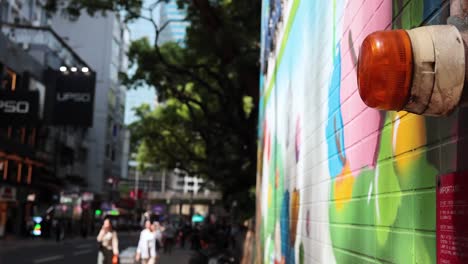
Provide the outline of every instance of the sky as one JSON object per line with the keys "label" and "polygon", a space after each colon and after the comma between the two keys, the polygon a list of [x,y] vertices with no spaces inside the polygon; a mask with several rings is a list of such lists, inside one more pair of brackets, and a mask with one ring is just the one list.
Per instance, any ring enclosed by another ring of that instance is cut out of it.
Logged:
{"label": "sky", "polygon": [[[137,107],[143,104],[148,104],[154,107],[156,98],[155,90],[147,86],[143,86],[135,90],[128,90],[126,96],[126,100],[125,117],[124,124],[128,125],[137,120],[133,108]],[[147,21],[139,20],[129,25],[131,40],[135,40],[144,37],[149,37],[150,39],[154,39],[154,31],[151,25]]]}

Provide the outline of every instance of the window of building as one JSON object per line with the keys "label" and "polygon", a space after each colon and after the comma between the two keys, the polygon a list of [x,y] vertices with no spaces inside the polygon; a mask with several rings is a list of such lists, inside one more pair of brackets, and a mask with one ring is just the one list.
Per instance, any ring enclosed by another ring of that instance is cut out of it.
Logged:
{"label": "window of building", "polygon": [[106,158],[110,158],[111,152],[111,147],[109,143],[107,143],[106,146],[105,150],[105,154]]}
{"label": "window of building", "polygon": [[115,161],[116,157],[116,152],[115,148],[112,148],[111,151],[111,160],[114,161]]}
{"label": "window of building", "polygon": [[9,8],[9,2],[7,1],[1,1],[0,8],[0,21],[4,22],[8,22],[8,18]]}

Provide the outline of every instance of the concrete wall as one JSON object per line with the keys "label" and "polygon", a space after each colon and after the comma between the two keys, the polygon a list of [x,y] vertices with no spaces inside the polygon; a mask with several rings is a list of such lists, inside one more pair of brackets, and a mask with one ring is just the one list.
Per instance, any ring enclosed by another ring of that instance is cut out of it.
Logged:
{"label": "concrete wall", "polygon": [[[438,175],[449,172],[465,170],[467,165],[462,163],[466,148],[466,126],[462,121],[467,115],[466,110],[459,110],[446,118],[427,118],[403,112],[384,112],[367,108],[361,100],[357,90],[356,77],[356,57],[364,37],[376,30],[416,27],[425,24],[446,23],[449,0],[332,0],[328,1],[288,0],[285,7],[283,20],[279,28],[276,48],[261,78],[261,88],[259,136],[259,182],[258,191],[261,258],[265,264],[283,260],[287,263],[436,263],[436,184]],[[264,0],[262,15],[262,48],[266,47],[265,35],[270,1]]]}

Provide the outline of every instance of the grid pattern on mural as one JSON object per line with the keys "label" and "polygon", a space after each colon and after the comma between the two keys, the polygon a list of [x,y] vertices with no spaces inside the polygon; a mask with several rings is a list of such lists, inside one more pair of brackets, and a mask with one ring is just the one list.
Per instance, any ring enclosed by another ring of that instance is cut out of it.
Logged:
{"label": "grid pattern on mural", "polygon": [[373,263],[382,261],[396,263],[436,263],[435,228],[435,189],[436,175],[443,169],[454,165],[439,155],[440,149],[446,148],[456,135],[455,119],[444,120],[452,130],[444,131],[437,130],[436,120],[401,112],[381,112],[366,107],[359,97],[356,81],[356,64],[359,48],[365,36],[374,31],[393,28],[410,28],[424,24],[442,24],[447,15],[448,1],[436,0],[360,0],[308,1],[283,1],[285,13],[278,35],[269,36],[267,25],[276,1],[264,1],[262,20],[262,44],[264,52],[271,37],[277,37],[273,50],[278,51],[261,79],[262,91],[259,132],[259,173],[261,177],[260,197],[261,221],[261,257],[265,263]]}

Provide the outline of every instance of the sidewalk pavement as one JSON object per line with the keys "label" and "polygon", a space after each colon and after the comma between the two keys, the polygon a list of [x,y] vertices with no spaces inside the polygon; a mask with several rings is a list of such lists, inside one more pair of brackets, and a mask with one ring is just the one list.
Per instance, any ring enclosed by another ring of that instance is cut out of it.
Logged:
{"label": "sidewalk pavement", "polygon": [[176,248],[178,249],[174,249],[172,253],[168,254],[162,253],[161,256],[160,260],[158,264],[188,264],[191,255],[191,251],[187,249],[180,249]]}
{"label": "sidewalk pavement", "polygon": [[96,238],[95,237],[87,237],[86,239],[79,237],[69,238],[58,242],[54,239],[32,238],[19,238],[13,237],[2,239],[0,239],[0,252],[3,252],[20,248],[23,249],[40,246],[48,245],[52,245],[60,243],[72,243],[78,241],[90,240],[94,240]]}
{"label": "sidewalk pavement", "polygon": [[[173,250],[171,254],[164,253],[160,253],[160,259],[158,263],[159,264],[188,264],[191,255],[191,251],[187,249],[182,249],[178,248]],[[121,252],[120,257],[120,263],[125,264],[131,264],[135,263],[134,261],[136,249],[136,247],[129,247]]]}

